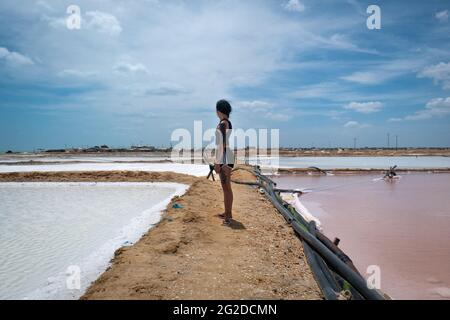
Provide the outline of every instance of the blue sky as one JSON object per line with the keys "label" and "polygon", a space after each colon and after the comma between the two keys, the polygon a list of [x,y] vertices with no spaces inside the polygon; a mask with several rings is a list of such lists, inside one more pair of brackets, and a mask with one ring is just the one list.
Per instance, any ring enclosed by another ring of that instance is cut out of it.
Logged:
{"label": "blue sky", "polygon": [[[394,138],[398,134],[400,146],[450,146],[450,1],[380,1],[244,0],[190,1],[174,0],[22,1],[2,0],[0,7],[0,151],[95,145],[127,146],[134,144],[169,145],[171,132],[178,128],[192,129],[194,120],[203,120],[204,127],[214,127],[217,121],[214,112],[215,102],[221,98],[229,98],[234,108],[232,117],[234,128],[279,128],[281,146],[352,146],[356,136],[358,146],[385,146],[387,133]],[[69,30],[66,26],[66,9],[73,3],[81,8],[81,30]],[[366,9],[372,3],[381,7],[381,30],[368,30]]]}

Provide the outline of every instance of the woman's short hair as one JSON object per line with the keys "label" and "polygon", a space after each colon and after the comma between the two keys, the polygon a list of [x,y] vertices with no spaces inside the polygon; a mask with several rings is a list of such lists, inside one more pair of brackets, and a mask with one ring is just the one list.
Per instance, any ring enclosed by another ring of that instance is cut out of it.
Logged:
{"label": "woman's short hair", "polygon": [[223,99],[221,100],[219,100],[216,104],[216,110],[228,116],[229,116],[232,111],[232,108],[230,104],[227,100]]}

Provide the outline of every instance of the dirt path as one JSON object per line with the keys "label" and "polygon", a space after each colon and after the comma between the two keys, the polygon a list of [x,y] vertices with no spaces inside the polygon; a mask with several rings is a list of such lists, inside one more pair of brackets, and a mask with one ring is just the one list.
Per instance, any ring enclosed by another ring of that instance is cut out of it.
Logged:
{"label": "dirt path", "polygon": [[[302,246],[291,229],[269,201],[255,189],[244,185],[233,184],[235,198],[234,211],[235,222],[232,228],[221,225],[221,220],[215,216],[223,211],[223,204],[220,183],[184,175],[168,173],[124,172],[112,172],[67,173],[55,173],[0,174],[0,181],[169,181],[185,183],[191,185],[187,193],[180,198],[172,200],[184,207],[176,210],[170,205],[161,222],[147,233],[134,246],[118,249],[110,267],[90,287],[81,299],[320,299],[321,295],[304,257]],[[250,173],[238,171],[233,174],[233,179],[245,181],[254,179]]]}

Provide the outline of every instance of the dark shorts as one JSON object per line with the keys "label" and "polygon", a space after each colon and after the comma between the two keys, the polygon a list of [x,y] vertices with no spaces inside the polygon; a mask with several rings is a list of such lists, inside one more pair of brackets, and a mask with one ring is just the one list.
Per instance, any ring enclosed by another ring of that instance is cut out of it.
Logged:
{"label": "dark shorts", "polygon": [[234,168],[234,164],[220,164],[220,166],[221,168],[226,165],[227,166],[231,167],[229,168]]}

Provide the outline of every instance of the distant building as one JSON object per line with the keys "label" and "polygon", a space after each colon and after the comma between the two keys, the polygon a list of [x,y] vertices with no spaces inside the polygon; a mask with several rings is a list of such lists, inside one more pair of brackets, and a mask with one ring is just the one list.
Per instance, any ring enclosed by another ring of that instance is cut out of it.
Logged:
{"label": "distant building", "polygon": [[156,148],[152,146],[131,146],[131,150],[133,151],[144,152],[151,152],[156,150]]}
{"label": "distant building", "polygon": [[44,152],[48,153],[64,153],[67,151],[64,149],[49,149]]}

